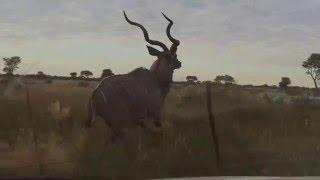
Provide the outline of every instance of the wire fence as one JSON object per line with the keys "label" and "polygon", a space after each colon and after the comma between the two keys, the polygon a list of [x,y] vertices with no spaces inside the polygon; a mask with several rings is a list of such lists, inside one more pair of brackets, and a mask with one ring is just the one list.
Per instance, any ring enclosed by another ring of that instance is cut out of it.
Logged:
{"label": "wire fence", "polygon": [[[273,164],[284,164],[282,163],[290,164],[294,164],[292,165],[303,163],[310,164],[314,163],[316,158],[308,159],[271,159],[251,161],[246,163],[236,162],[232,162],[229,157],[227,161],[220,156],[223,154],[223,150],[219,149],[219,144],[218,139],[215,128],[214,121],[214,117],[211,111],[211,95],[210,90],[211,88],[209,84],[207,87],[208,113],[210,123],[212,123],[211,126],[212,135],[215,147],[216,159],[217,163],[218,171],[222,171],[222,169],[229,168],[240,168],[246,166],[269,166]],[[77,163],[77,160],[61,161],[44,161],[40,155],[38,148],[39,144],[38,143],[38,135],[34,132],[34,139],[35,153],[37,156],[37,160],[32,162],[24,163],[18,163],[19,165],[12,167],[0,167],[0,170],[5,171],[21,169],[34,168],[39,168],[39,174],[42,175],[46,173],[44,169],[50,166],[69,164]],[[33,122],[35,126],[36,122],[33,121],[32,110],[30,100],[30,93],[26,85],[26,103],[28,110],[28,114],[29,122]],[[236,161],[237,157],[234,157],[235,161]],[[218,173],[222,174],[223,172]]]}

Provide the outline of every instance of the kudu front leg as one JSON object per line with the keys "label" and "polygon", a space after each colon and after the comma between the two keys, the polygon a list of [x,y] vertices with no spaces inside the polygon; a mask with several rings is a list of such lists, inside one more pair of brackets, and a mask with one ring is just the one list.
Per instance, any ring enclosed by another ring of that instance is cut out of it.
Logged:
{"label": "kudu front leg", "polygon": [[159,111],[154,113],[153,113],[151,117],[152,122],[153,126],[152,128],[151,126],[152,130],[152,134],[157,136],[162,134],[162,124],[161,120],[162,120],[161,112]]}
{"label": "kudu front leg", "polygon": [[153,123],[154,125],[152,129],[151,130],[151,134],[152,140],[150,145],[152,145],[154,147],[158,147],[161,143],[162,145],[163,139],[163,129],[161,128],[162,126],[161,120],[161,116],[155,116],[157,117],[153,117]]}

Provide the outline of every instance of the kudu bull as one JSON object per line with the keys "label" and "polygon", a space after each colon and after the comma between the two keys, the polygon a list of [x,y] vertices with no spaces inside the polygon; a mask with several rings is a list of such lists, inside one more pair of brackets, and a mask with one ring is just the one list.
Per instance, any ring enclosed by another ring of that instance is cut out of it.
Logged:
{"label": "kudu bull", "polygon": [[147,45],[147,48],[151,56],[156,56],[157,58],[150,68],[151,69],[138,68],[127,74],[114,75],[103,79],[97,87],[92,93],[88,106],[88,117],[86,121],[86,127],[91,127],[95,115],[102,117],[113,132],[113,139],[125,139],[124,126],[130,124],[135,124],[145,128],[144,120],[149,119],[154,121],[151,123],[157,127],[161,127],[161,113],[164,100],[169,91],[172,81],[173,71],[181,67],[181,63],[176,56],[177,48],[180,43],[179,41],[171,36],[170,30],[174,22],[164,14],[163,15],[169,23],[166,30],[166,33],[171,42],[173,43],[169,50],[163,42],[150,39],[147,31],[142,25],[129,19],[124,11],[123,11],[126,21],[130,24],[139,27],[143,32],[146,42],[152,45],[160,46],[163,51],[160,51],[152,47]]}

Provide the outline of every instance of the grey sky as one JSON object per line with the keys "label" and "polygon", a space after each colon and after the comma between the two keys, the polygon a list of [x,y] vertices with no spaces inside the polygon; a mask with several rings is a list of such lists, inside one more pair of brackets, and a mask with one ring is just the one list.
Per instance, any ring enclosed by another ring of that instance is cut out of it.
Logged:
{"label": "grey sky", "polygon": [[165,34],[166,21],[161,15],[161,10],[175,21],[172,31],[173,35],[182,41],[178,51],[179,58],[183,63],[183,67],[175,75],[175,80],[182,80],[187,75],[196,75],[202,80],[213,79],[216,75],[224,73],[232,75],[242,84],[276,84],[282,76],[288,76],[292,79],[293,85],[312,86],[311,82],[301,67],[301,62],[314,52],[319,52],[320,24],[316,22],[320,19],[320,0],[201,0],[153,1],[147,0],[54,0],[0,0],[0,57],[20,55],[25,60],[19,73],[32,73],[41,70],[49,74],[58,74],[67,75],[71,72],[86,69],[92,70],[97,77],[103,68],[110,68],[117,73],[125,73],[138,66],[149,67],[154,58],[147,54],[146,44],[140,31],[125,22],[121,10],[126,10],[129,17],[133,20],[143,23],[149,31],[151,37],[169,43]]}

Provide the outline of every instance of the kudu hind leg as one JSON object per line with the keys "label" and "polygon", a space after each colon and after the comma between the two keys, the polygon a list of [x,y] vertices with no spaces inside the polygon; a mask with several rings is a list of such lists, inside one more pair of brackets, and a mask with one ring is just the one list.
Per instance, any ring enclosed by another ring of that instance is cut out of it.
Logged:
{"label": "kudu hind leg", "polygon": [[[122,128],[120,127],[122,126],[117,125],[115,119],[113,119],[109,117],[104,112],[104,115],[102,116],[106,124],[109,128],[110,129],[112,134],[111,135],[111,143],[115,144],[116,143],[123,141],[126,139],[126,135]],[[106,144],[110,143],[107,140]]]}

